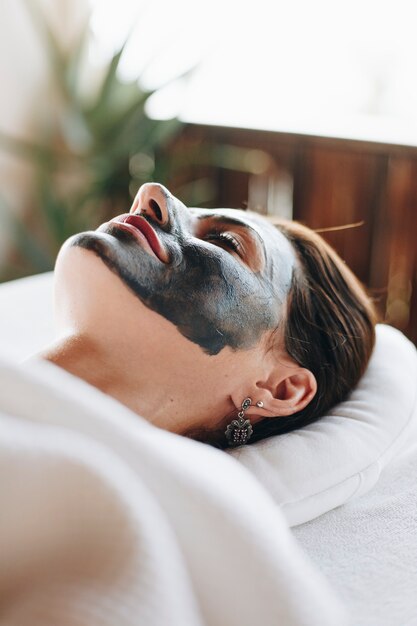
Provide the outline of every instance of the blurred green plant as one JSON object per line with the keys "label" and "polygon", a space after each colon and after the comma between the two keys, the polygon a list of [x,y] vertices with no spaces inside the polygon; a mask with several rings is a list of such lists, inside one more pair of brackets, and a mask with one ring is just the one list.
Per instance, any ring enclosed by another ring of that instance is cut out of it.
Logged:
{"label": "blurred green plant", "polygon": [[0,281],[53,269],[56,256],[63,241],[76,232],[92,229],[110,217],[129,210],[132,197],[143,182],[155,180],[163,182],[169,177],[170,159],[164,156],[164,150],[180,131],[182,125],[178,119],[154,120],[147,115],[145,105],[154,91],[142,89],[138,80],[127,83],[118,78],[118,68],[127,40],[108,62],[100,86],[88,94],[83,90],[86,53],[91,35],[88,21],[80,34],[77,43],[68,51],[62,48],[39,5],[29,0],[27,5],[46,49],[51,71],[52,88],[42,103],[42,114],[37,114],[34,120],[38,141],[27,141],[0,133],[0,148],[30,161],[34,174],[34,187],[30,194],[30,205],[17,217],[18,212],[0,199],[0,216],[3,228],[10,232],[14,248],[0,271]]}

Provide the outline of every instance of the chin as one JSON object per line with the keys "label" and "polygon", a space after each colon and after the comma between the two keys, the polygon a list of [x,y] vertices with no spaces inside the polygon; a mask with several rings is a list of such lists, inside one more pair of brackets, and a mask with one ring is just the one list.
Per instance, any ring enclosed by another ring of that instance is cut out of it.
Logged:
{"label": "chin", "polygon": [[54,272],[54,286],[55,316],[58,329],[69,331],[83,327],[88,320],[103,316],[103,311],[108,311],[108,302],[120,297],[120,292],[125,291],[119,278],[113,273],[93,250],[73,245],[76,235],[67,240],[61,248],[57,257]]}

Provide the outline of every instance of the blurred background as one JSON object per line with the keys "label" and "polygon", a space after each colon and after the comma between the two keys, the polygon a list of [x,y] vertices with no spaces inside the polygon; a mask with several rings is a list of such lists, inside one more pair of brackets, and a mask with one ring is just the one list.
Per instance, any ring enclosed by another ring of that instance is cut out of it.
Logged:
{"label": "blurred background", "polygon": [[0,103],[0,282],[51,270],[62,242],[74,232],[92,229],[113,215],[127,211],[141,183],[154,180],[165,184],[188,205],[247,208],[300,221],[321,232],[369,288],[375,298],[382,319],[399,328],[417,343],[417,50],[415,0],[391,2],[368,0],[260,0],[244,2],[221,0],[0,0],[0,71],[3,93]]}

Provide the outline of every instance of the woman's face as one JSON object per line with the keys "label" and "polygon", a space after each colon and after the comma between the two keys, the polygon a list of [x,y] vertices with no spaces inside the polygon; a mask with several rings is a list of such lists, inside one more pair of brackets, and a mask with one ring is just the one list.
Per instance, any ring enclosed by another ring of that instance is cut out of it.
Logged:
{"label": "woman's face", "polygon": [[72,236],[64,246],[76,246],[93,251],[146,306],[174,324],[182,335],[199,346],[206,354],[216,355],[226,346],[234,350],[248,349],[256,345],[263,334],[277,327],[290,286],[295,260],[293,249],[283,234],[261,217],[254,213],[230,209],[211,210],[186,207],[163,186],[150,183],[141,187],[130,212],[116,217],[95,230]]}

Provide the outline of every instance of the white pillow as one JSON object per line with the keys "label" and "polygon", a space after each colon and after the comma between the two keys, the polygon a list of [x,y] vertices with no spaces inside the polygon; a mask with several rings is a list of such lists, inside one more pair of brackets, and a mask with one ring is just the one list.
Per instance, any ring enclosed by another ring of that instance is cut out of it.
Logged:
{"label": "white pillow", "polygon": [[335,407],[325,416],[316,422],[296,431],[227,451],[236,459],[249,469],[267,489],[282,509],[290,525],[294,526],[310,520],[370,490],[377,480],[382,469],[409,440],[417,437],[417,352],[415,347],[401,332],[387,325],[377,325],[376,331],[377,335],[376,345],[366,372],[348,399]]}
{"label": "white pillow", "polygon": [[[376,346],[367,370],[349,399],[339,405],[315,423],[293,432],[259,442],[253,445],[227,451],[236,459],[247,467],[267,489],[281,507],[290,525],[296,525],[310,520],[368,491],[376,482],[382,469],[407,441],[408,437],[417,437],[417,353],[415,347],[398,331],[388,326],[378,324]],[[53,339],[52,306],[52,286],[53,272],[0,285],[0,352],[5,352],[16,360],[25,358],[48,344]]]}

